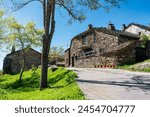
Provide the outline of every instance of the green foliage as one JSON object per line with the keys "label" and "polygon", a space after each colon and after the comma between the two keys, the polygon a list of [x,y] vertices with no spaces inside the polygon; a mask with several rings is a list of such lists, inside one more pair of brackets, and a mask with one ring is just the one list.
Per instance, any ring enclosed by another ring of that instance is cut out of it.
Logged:
{"label": "green foliage", "polygon": [[2,76],[3,72],[4,71],[0,70],[0,76]]}
{"label": "green foliage", "polygon": [[20,24],[14,17],[7,17],[5,18],[3,13],[0,13],[1,17],[0,20],[0,24],[4,24],[0,29],[0,37],[1,39],[0,44],[5,46],[3,46],[3,50],[6,46],[6,49],[11,49],[13,47],[12,51],[14,52],[15,51],[15,47],[20,50],[21,50],[21,57],[22,55],[20,62],[21,70],[19,79],[21,83],[22,75],[25,69],[26,53],[27,52],[29,48],[34,47],[38,47],[42,45],[42,43],[41,42],[44,31],[36,28],[36,26],[34,22],[29,22],[25,25]]}
{"label": "green foliage", "polygon": [[37,70],[37,66],[36,68],[33,64],[32,67],[32,71],[34,72]]}
{"label": "green foliage", "polygon": [[[133,71],[147,72],[150,72],[150,68],[137,68],[136,65],[139,64],[139,63],[134,63],[130,64],[126,64],[119,66],[115,67],[118,69],[123,69]],[[145,63],[149,62],[150,62],[150,59],[149,59],[147,60],[146,60],[142,62],[141,61],[140,64],[147,62]]]}
{"label": "green foliage", "polygon": [[67,99],[72,100],[85,99],[83,92],[80,90],[75,80],[75,79],[77,76],[75,72],[67,70],[63,68],[60,68],[54,72],[52,72],[49,68],[48,73],[48,83],[49,87],[43,90],[39,90],[39,84],[41,69],[35,69],[33,68],[32,70],[24,72],[22,85],[20,88],[18,77],[19,74],[15,75],[5,75],[0,77],[0,99],[9,100],[7,99],[17,100],[15,99],[26,100],[69,100]]}
{"label": "green foliage", "polygon": [[150,41],[150,35],[148,36],[144,34],[142,34],[141,37],[140,41],[141,40],[142,41],[140,46],[143,48],[145,48],[147,40],[148,41]]}
{"label": "green foliage", "polygon": [[21,49],[32,47],[42,46],[42,44],[41,42],[44,31],[37,28],[36,27],[35,23],[32,21],[29,22],[25,25],[20,24],[14,17],[10,16],[11,17],[6,17],[4,12],[1,9],[0,11],[0,35],[1,39],[0,43],[1,45],[5,45],[6,49],[11,49],[11,47],[15,45],[16,48]]}
{"label": "green foliage", "polygon": [[2,42],[2,37],[4,36],[5,22],[6,21],[4,17],[4,11],[0,9],[0,39],[1,37],[0,42],[0,46]]}
{"label": "green foliage", "polygon": [[49,55],[49,59],[53,61],[64,61],[64,48],[60,47],[52,47],[50,50]]}
{"label": "green foliage", "polygon": [[16,46],[20,48],[20,49],[24,48],[28,48],[33,46],[35,47],[41,45],[41,41],[43,33],[42,30],[40,30],[36,29],[36,24],[35,26],[34,22],[29,22],[24,26],[20,24],[16,21],[13,21],[9,24],[10,32],[7,36],[7,41],[11,41],[12,42],[11,44]]}

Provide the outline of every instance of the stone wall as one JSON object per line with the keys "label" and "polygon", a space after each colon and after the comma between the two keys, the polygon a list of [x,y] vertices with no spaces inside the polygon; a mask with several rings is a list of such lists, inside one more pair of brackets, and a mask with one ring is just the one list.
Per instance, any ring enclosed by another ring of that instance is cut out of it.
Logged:
{"label": "stone wall", "polygon": [[70,49],[67,49],[65,52],[65,67],[69,67],[70,65]]}
{"label": "stone wall", "polygon": [[100,56],[98,57],[93,57],[83,58],[76,61],[75,62],[75,66],[74,67],[84,68],[88,68],[103,67],[108,67],[106,66],[110,67],[115,65],[117,58],[116,60],[115,56]]}
{"label": "stone wall", "polygon": [[[135,61],[135,53],[136,41],[127,37],[120,36],[116,36],[109,34],[104,33],[99,31],[93,31],[92,33],[88,33],[83,36],[77,37],[79,38],[74,38],[72,41],[70,49],[70,65],[73,67],[87,67],[92,68],[90,67],[105,66],[115,66],[119,64],[121,64],[129,60]],[[87,40],[87,44],[85,45],[82,44],[82,38],[85,37],[86,35]],[[92,55],[86,54],[85,50],[91,51]],[[93,34],[96,34],[96,42],[93,41]]]}
{"label": "stone wall", "polygon": [[[139,41],[137,40],[132,40],[125,38],[119,38],[119,39],[121,43],[120,42],[120,47],[122,47],[121,52],[120,50],[117,54],[118,58],[118,60],[117,64],[119,65],[128,63],[132,62],[133,64],[136,60],[135,61],[136,55],[136,48],[139,44]],[[124,45],[124,49],[123,47]]]}
{"label": "stone wall", "polygon": [[[21,56],[22,58],[21,53],[21,51],[20,51],[10,54],[7,55],[4,60],[3,69],[4,73],[8,73],[11,74],[9,73],[15,74],[20,72],[21,66]],[[40,53],[35,51],[36,50],[30,49],[26,52],[26,67],[25,69],[27,70],[32,68],[32,66],[38,67],[41,63],[41,55]],[[8,64],[5,62],[9,59],[12,61],[10,62],[8,63],[10,64]],[[6,69],[10,68],[9,69],[9,70]]]}

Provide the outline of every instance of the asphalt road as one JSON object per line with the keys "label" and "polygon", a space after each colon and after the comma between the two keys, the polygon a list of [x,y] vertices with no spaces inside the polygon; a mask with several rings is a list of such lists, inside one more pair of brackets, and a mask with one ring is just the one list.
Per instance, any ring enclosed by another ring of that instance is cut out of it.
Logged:
{"label": "asphalt road", "polygon": [[77,78],[78,85],[79,85],[81,89],[84,93],[87,98],[87,99],[94,100],[150,100],[150,73],[132,72],[124,70],[116,69],[105,69],[87,68],[68,68],[78,73],[79,78]]}

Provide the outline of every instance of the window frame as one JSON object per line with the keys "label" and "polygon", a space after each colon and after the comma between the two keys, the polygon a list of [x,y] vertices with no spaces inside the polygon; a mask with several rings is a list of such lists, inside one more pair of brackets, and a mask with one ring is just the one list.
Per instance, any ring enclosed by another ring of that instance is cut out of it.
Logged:
{"label": "window frame", "polygon": [[85,37],[82,37],[82,44],[85,45],[88,43],[87,40],[87,36],[83,36]]}

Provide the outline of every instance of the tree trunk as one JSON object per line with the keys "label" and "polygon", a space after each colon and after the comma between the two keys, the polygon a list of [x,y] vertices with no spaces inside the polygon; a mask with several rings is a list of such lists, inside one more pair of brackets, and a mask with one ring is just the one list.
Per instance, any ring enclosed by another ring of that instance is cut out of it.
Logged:
{"label": "tree trunk", "polygon": [[23,66],[20,73],[19,80],[20,86],[22,83],[22,76],[25,69],[25,65],[23,65]]}
{"label": "tree trunk", "polygon": [[22,54],[23,58],[22,61],[23,61],[21,66],[21,70],[19,78],[19,82],[21,86],[22,83],[22,76],[25,69],[25,63],[26,59],[25,54],[25,50],[22,50]]}
{"label": "tree trunk", "polygon": [[50,46],[50,42],[48,38],[47,40],[48,37],[47,36],[43,36],[43,46],[42,51],[41,66],[41,70],[42,68],[41,74],[40,89],[46,88],[47,86],[47,79],[48,65],[48,58]]}
{"label": "tree trunk", "polygon": [[44,13],[44,23],[45,35],[43,37],[43,46],[42,51],[41,66],[42,66],[41,69],[42,69],[41,74],[40,85],[40,89],[46,88],[47,86],[47,80],[48,64],[48,58],[51,42],[54,32],[55,26],[54,16],[55,14],[55,0],[50,1],[52,2],[48,1],[47,2],[44,0],[44,7],[43,5]]}

